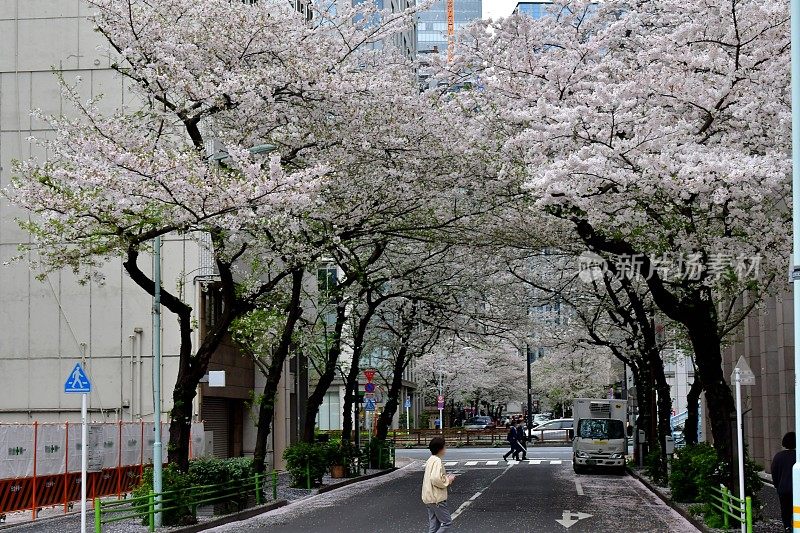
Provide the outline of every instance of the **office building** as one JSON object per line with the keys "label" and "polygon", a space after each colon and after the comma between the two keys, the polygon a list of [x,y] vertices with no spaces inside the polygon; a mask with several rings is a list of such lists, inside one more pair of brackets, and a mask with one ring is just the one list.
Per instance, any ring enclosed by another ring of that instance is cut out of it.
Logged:
{"label": "office building", "polygon": [[[417,49],[419,53],[429,53],[435,49],[441,53],[446,51],[448,44],[446,0],[439,0],[429,9],[420,12],[417,25]],[[457,39],[459,31],[473,21],[481,19],[482,15],[482,0],[454,0],[454,32]]]}

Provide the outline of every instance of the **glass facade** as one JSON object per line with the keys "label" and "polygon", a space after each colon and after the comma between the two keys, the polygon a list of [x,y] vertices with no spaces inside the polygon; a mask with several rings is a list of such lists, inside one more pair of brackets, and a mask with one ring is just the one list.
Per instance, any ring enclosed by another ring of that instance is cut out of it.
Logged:
{"label": "glass facade", "polygon": [[[419,13],[417,27],[417,50],[422,53],[431,51],[436,47],[441,53],[447,50],[447,23],[446,0],[439,0],[429,9]],[[482,0],[454,0],[454,22],[456,37],[459,30],[471,22],[482,18]]]}
{"label": "glass facade", "polygon": [[514,11],[515,14],[524,14],[536,19],[544,17],[548,14],[548,8],[552,5],[551,2],[519,2]]}

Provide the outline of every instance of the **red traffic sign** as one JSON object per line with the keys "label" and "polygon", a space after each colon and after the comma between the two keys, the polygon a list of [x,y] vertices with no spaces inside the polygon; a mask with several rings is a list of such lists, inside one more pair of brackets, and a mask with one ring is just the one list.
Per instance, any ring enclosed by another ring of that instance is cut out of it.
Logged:
{"label": "red traffic sign", "polygon": [[437,398],[437,403],[438,409],[443,409],[444,407],[445,400],[443,395],[439,395]]}
{"label": "red traffic sign", "polygon": [[370,382],[370,383],[365,384],[365,386],[364,388],[367,393],[374,393],[375,391],[375,384]]}
{"label": "red traffic sign", "polygon": [[368,382],[372,382],[376,372],[374,369],[366,369],[365,371],[364,369],[364,374]]}

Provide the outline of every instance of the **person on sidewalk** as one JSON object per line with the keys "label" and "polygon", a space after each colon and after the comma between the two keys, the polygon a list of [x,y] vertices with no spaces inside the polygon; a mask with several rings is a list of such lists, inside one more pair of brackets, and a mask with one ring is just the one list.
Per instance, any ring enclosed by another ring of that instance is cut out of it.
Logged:
{"label": "person on sidewalk", "polygon": [[427,507],[429,524],[428,533],[441,533],[449,531],[452,525],[452,520],[450,512],[447,506],[448,488],[453,482],[456,476],[447,474],[442,460],[445,454],[445,440],[441,437],[434,437],[428,445],[432,455],[426,462],[422,488],[422,501]]}
{"label": "person on sidewalk", "polygon": [[778,495],[781,511],[781,517],[785,531],[792,532],[793,509],[792,496],[793,491],[792,476],[792,469],[795,463],[796,457],[796,436],[795,432],[789,432],[782,438],[782,445],[784,449],[776,454],[773,459],[771,465],[771,472],[773,483]]}
{"label": "person on sidewalk", "polygon": [[518,461],[519,447],[517,443],[517,434],[515,426],[511,425],[508,432],[507,437],[510,447],[509,451],[503,455],[503,460],[507,462],[508,455],[511,455],[513,460]]}

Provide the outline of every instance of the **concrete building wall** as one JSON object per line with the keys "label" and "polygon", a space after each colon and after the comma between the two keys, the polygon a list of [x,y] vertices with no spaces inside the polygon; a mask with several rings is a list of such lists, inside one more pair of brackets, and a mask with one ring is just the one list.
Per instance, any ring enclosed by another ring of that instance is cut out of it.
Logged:
{"label": "concrete building wall", "polygon": [[[27,252],[21,260],[0,268],[0,375],[6,378],[0,402],[0,422],[77,421],[80,417],[80,397],[63,394],[63,383],[75,363],[83,358],[94,389],[89,398],[92,420],[152,420],[152,298],[130,280],[119,259],[110,260],[100,272],[104,281],[81,284],[69,270],[50,273],[42,283],[29,267],[36,254]],[[53,69],[57,69],[69,84],[81,78],[78,90],[86,99],[104,95],[98,107],[106,113],[138,104],[128,82],[110,69],[110,58],[96,49],[104,40],[92,30],[88,7],[79,0],[3,0],[0,4],[0,187],[9,186],[13,161],[48,156],[27,138],[49,136],[46,124],[30,116],[35,107],[48,114],[74,113],[63,99]],[[196,278],[201,261],[200,249],[194,240],[170,236],[164,239],[162,254],[162,277],[165,289],[176,292],[181,285],[183,299],[193,306],[197,320],[201,302],[201,285]],[[171,408],[172,390],[177,373],[179,334],[176,317],[162,308],[162,404],[165,415]],[[0,262],[5,263],[19,254],[18,245],[30,242],[28,234],[20,229],[16,219],[29,216],[0,197]],[[246,376],[227,345],[214,360],[214,365],[231,370],[231,390],[201,390],[210,396],[243,399],[246,386],[264,387],[259,373]],[[244,455],[252,454],[256,431],[250,416],[239,422],[241,435],[231,438]],[[275,444],[281,451],[286,444],[285,412],[277,413]],[[148,275],[152,272],[152,259],[143,253],[139,267]],[[202,394],[198,394],[194,411],[198,418]],[[285,407],[289,400],[280,396],[279,403]]]}
{"label": "concrete building wall", "polygon": [[725,370],[725,375],[729,378],[738,359],[744,357],[756,377],[755,386],[742,387],[744,419],[744,434],[751,456],[768,470],[772,456],[781,449],[781,438],[786,432],[794,429],[794,365],[793,312],[791,291],[767,299],[759,309],[754,310],[735,334],[723,354]]}
{"label": "concrete building wall", "polygon": [[[81,398],[63,395],[63,382],[75,362],[83,358],[94,388],[89,400],[95,420],[135,419],[152,416],[151,367],[152,322],[149,296],[129,279],[118,259],[110,260],[99,273],[104,281],[83,284],[69,271],[53,272],[40,282],[29,266],[36,252],[26,252],[21,260],[0,268],[0,372],[11,377],[0,400],[0,420],[8,422],[76,420]],[[48,156],[28,137],[48,137],[48,125],[30,116],[33,108],[51,114],[74,113],[62,97],[54,69],[59,70],[69,84],[80,78],[79,91],[87,98],[105,95],[98,107],[108,113],[135,102],[126,82],[110,69],[110,58],[96,49],[102,40],[85,17],[90,13],[84,3],[77,0],[26,1],[8,0],[0,4],[0,187],[9,186],[13,161]],[[196,269],[197,249],[192,242],[169,238],[165,239],[163,264],[165,287],[174,291],[181,278],[186,282],[186,299],[193,302],[193,285],[184,273]],[[19,228],[17,218],[26,219],[29,215],[2,199],[0,203],[0,261],[7,262],[19,254],[19,245],[31,242],[28,234]],[[165,311],[163,332],[165,411],[170,408],[169,377],[175,375],[178,341],[176,321]],[[153,271],[150,258],[144,255],[139,262],[146,273]]]}

